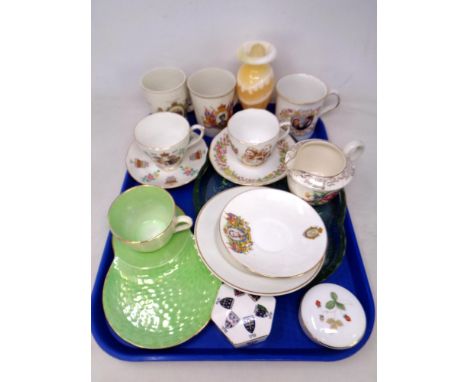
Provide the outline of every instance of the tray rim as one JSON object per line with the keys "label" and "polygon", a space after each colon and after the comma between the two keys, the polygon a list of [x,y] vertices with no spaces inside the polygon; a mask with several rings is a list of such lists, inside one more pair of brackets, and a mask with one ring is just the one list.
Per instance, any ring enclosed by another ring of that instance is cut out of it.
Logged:
{"label": "tray rim", "polygon": [[[366,344],[372,333],[375,321],[375,303],[361,254],[348,208],[347,207],[344,223],[347,245],[350,245],[355,256],[348,258],[355,263],[353,268],[356,272],[352,276],[361,280],[364,293],[368,302],[367,326],[365,334],[358,345],[352,348],[324,354],[316,354],[312,355],[291,353],[269,354],[262,349],[252,349],[242,352],[236,353],[234,348],[232,354],[228,354],[211,349],[208,353],[176,354],[165,353],[157,354],[130,355],[108,346],[95,321],[96,307],[100,300],[100,294],[105,276],[113,258],[105,259],[105,254],[112,249],[112,236],[109,231],[94,282],[91,297],[91,332],[96,342],[104,352],[120,360],[132,362],[159,361],[174,361],[178,362],[185,361],[244,361],[248,362],[257,361],[267,361],[330,362],[339,361],[355,354]],[[120,191],[121,193],[127,188],[127,184],[133,180],[127,170]],[[323,128],[325,139],[329,139],[323,123],[320,119],[317,125],[321,124]]]}

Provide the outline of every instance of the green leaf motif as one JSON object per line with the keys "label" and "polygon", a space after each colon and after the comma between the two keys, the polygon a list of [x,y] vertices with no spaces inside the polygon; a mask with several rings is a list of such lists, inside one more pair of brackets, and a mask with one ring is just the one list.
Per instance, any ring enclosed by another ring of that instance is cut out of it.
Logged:
{"label": "green leaf motif", "polygon": [[331,300],[326,303],[326,308],[329,309],[333,309],[335,306],[335,301]]}
{"label": "green leaf motif", "polygon": [[344,310],[346,310],[345,305],[341,303],[337,302],[336,301],[336,305],[339,309]]}
{"label": "green leaf motif", "polygon": [[331,298],[336,301],[338,298],[337,294],[335,292],[331,292]]}

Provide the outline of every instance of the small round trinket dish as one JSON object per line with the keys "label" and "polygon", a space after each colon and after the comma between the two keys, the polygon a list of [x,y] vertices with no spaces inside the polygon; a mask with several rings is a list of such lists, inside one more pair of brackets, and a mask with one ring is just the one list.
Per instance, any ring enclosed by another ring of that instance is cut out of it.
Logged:
{"label": "small round trinket dish", "polygon": [[271,331],[276,301],[275,297],[264,297],[245,293],[223,284],[220,288],[212,312],[211,319],[227,338],[235,348],[256,343],[263,341],[267,338]]}
{"label": "small round trinket dish", "polygon": [[299,314],[299,320],[302,328],[311,340],[326,347],[339,350],[353,347],[359,342],[365,333],[366,325],[366,318],[364,310],[358,299],[348,290],[338,285],[330,283],[324,283],[313,287],[305,294],[301,303]]}

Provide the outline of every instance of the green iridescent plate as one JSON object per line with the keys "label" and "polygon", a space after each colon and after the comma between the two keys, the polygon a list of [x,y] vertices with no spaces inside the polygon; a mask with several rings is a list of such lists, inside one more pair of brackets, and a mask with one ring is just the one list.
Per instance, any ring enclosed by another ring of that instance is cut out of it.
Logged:
{"label": "green iridescent plate", "polygon": [[103,292],[103,305],[106,318],[113,330],[125,341],[141,348],[160,349],[178,345],[190,339],[200,332],[209,321],[213,304],[221,282],[213,277],[199,258],[194,239],[190,229],[174,234],[166,246],[157,251],[149,253],[139,253],[127,247],[117,240],[113,240],[113,245],[115,257],[106,277]]}
{"label": "green iridescent plate", "polygon": [[[346,203],[345,192],[342,190],[334,199],[323,205],[314,207],[321,217],[324,222],[327,229],[328,239],[328,245],[324,264],[320,272],[314,279],[310,285],[316,284],[326,279],[336,271],[343,259],[346,248],[346,235],[344,227],[344,223],[346,211]],[[211,163],[207,162],[200,172],[196,180],[194,187],[193,199],[195,208],[198,213],[205,203],[213,196],[220,192],[233,187],[237,187],[237,185],[220,176],[213,168]],[[286,178],[267,186],[268,187],[289,191]]]}

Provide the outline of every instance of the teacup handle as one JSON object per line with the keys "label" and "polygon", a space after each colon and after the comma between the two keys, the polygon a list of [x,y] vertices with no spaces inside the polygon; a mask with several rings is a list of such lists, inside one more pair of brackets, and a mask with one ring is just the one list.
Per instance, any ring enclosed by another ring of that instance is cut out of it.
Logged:
{"label": "teacup handle", "polygon": [[279,124],[280,129],[284,131],[283,132],[279,134],[278,141],[279,141],[285,138],[289,135],[290,131],[291,125],[290,121],[284,121]]}
{"label": "teacup handle", "polygon": [[335,109],[340,105],[341,99],[339,93],[335,90],[331,90],[327,96],[326,95],[326,100],[327,100],[331,97],[335,97],[335,103],[330,104],[323,107],[321,109],[318,116],[319,117]]}
{"label": "teacup handle", "polygon": [[343,150],[344,154],[353,162],[357,160],[362,154],[364,150],[364,146],[363,142],[357,140],[353,140],[355,141],[352,141],[347,144],[346,145]]}
{"label": "teacup handle", "polygon": [[174,221],[174,225],[175,227],[174,231],[177,232],[183,231],[191,228],[193,224],[193,219],[188,216],[182,215],[184,216],[179,216],[175,217]]}
{"label": "teacup handle", "polygon": [[200,130],[200,134],[195,138],[188,144],[187,149],[194,146],[194,145],[198,144],[203,137],[204,135],[205,127],[201,125],[193,125],[191,128],[191,132],[190,136],[192,137],[192,133],[196,130]]}

